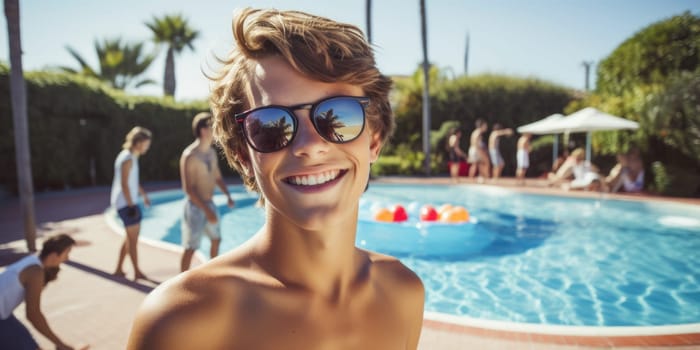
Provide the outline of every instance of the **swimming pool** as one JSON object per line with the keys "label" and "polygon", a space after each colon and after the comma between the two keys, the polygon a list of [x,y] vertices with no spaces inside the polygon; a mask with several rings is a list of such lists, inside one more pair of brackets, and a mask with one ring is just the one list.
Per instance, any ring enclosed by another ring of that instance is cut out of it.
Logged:
{"label": "swimming pool", "polygon": [[[488,320],[555,325],[598,326],[646,326],[700,323],[700,207],[690,205],[599,199],[589,199],[525,194],[490,186],[395,185],[373,184],[361,201],[359,231],[373,226],[369,214],[374,207],[401,204],[409,208],[409,216],[421,205],[451,203],[465,206],[477,221],[461,227],[475,232],[475,245],[480,233],[491,235],[488,243],[477,249],[464,248],[464,253],[432,254],[436,245],[417,245],[413,249],[393,248],[361,232],[358,236],[358,245],[371,248],[373,244],[397,256],[420,276],[426,287],[426,311]],[[222,252],[231,249],[248,239],[263,223],[262,209],[254,206],[256,199],[237,185],[229,188],[238,205],[234,210],[226,208],[223,196],[214,197],[222,216]],[[180,244],[181,191],[169,191],[151,196],[154,206],[146,211],[141,232],[143,237]],[[424,237],[430,237],[432,227],[412,227]],[[201,250],[206,257],[209,241],[203,238]],[[410,222],[403,232],[411,229]]]}

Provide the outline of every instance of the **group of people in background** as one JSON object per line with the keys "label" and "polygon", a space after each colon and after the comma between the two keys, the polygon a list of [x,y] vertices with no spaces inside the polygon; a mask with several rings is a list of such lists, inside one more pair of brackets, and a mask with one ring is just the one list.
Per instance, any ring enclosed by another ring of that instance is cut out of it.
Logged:
{"label": "group of people in background", "polygon": [[[46,239],[39,254],[31,254],[8,266],[0,275],[0,347],[10,349],[37,349],[38,345],[26,327],[14,317],[13,311],[24,301],[27,318],[37,331],[53,342],[58,350],[75,349],[66,343],[51,329],[41,310],[41,293],[46,285],[57,278],[60,264],[67,261],[75,240],[66,234],[57,234]],[[180,266],[181,272],[189,269],[194,251],[198,249],[202,236],[206,234],[211,240],[210,257],[218,256],[221,238],[218,211],[212,199],[216,185],[226,195],[228,207],[233,207],[234,203],[221,176],[216,152],[213,148],[212,114],[204,112],[196,115],[192,123],[192,129],[195,139],[182,153],[179,166],[182,188],[186,197],[182,218],[182,240],[183,250]],[[124,276],[123,264],[128,254],[133,267],[134,280],[148,279],[139,266],[138,255],[138,240],[143,213],[138,200],[140,195],[145,206],[150,206],[150,199],[140,183],[139,158],[149,150],[153,136],[150,130],[136,125],[127,134],[121,150],[114,161],[114,176],[110,197],[110,205],[115,209],[125,228],[124,240],[119,249],[116,269],[112,273],[119,278]]]}
{"label": "group of people in background", "polygon": [[[567,149],[553,164],[552,171],[545,175],[550,186],[559,186],[568,190],[592,190],[608,192],[623,192],[634,193],[643,191],[644,179],[644,166],[638,149],[633,149],[625,153],[618,154],[617,163],[607,176],[602,175],[599,168],[590,162],[585,161],[585,151],[581,148],[577,148],[569,155]],[[461,162],[465,160],[469,165],[468,178],[473,178],[478,174],[477,182],[482,183],[484,178],[498,179],[501,175],[505,162],[500,150],[500,137],[513,135],[513,129],[505,128],[499,123],[495,123],[488,138],[488,143],[484,142],[484,136],[488,129],[487,123],[482,119],[476,119],[475,128],[470,136],[468,153],[463,152],[459,144],[462,133],[458,128],[452,129],[447,143],[449,167],[452,182],[458,182]],[[531,133],[524,133],[518,138],[516,154],[516,171],[515,176],[519,185],[525,185],[525,176],[529,165]]]}
{"label": "group of people in background", "polygon": [[[52,281],[56,279],[62,263],[67,261],[72,248],[77,242],[68,235],[61,233],[47,238],[44,242],[40,254],[31,254],[9,265],[0,275],[0,348],[5,349],[39,349],[38,344],[29,331],[12,313],[24,301],[27,319],[36,330],[52,342],[57,349],[64,350],[75,349],[63,341],[51,328],[41,309],[41,297],[43,289]],[[114,165],[114,177],[110,197],[110,203],[116,210],[125,227],[124,240],[119,249],[117,266],[113,274],[117,276],[124,276],[123,263],[128,254],[134,268],[134,280],[147,278],[139,266],[137,244],[143,214],[138,202],[139,194],[142,198],[144,205],[150,206],[150,201],[139,180],[139,158],[150,149],[152,134],[147,128],[135,127],[126,135],[121,152],[117,155]],[[84,346],[79,349],[86,349],[90,346]]]}
{"label": "group of people in background", "polygon": [[[500,123],[495,123],[488,139],[488,143],[484,141],[488,126],[487,121],[478,118],[475,123],[475,128],[470,136],[469,147],[466,154],[462,151],[459,143],[462,133],[458,128],[451,129],[447,144],[450,175],[453,182],[458,182],[460,163],[463,159],[470,165],[468,175],[470,179],[478,175],[478,181],[482,183],[484,178],[499,179],[505,165],[505,161],[500,150],[500,137],[511,136],[515,132],[510,128],[504,128]],[[517,143],[517,151],[516,156],[517,164],[516,177],[524,183],[525,174],[529,165],[529,155],[531,134],[526,133],[520,136]]]}
{"label": "group of people in background", "polygon": [[[194,253],[199,247],[203,235],[207,235],[211,241],[210,258],[218,256],[221,239],[218,211],[213,201],[214,190],[217,186],[227,198],[227,204],[230,209],[234,206],[234,201],[230,195],[220,172],[217,154],[213,147],[212,116],[209,112],[202,112],[193,117],[192,130],[195,140],[184,149],[180,158],[179,167],[182,188],[186,198],[183,209],[181,224],[181,239],[183,251],[180,263],[180,271],[189,270]],[[112,188],[110,205],[115,208],[125,228],[125,236],[118,255],[117,266],[113,274],[117,276],[124,276],[123,265],[126,255],[129,255],[134,271],[134,280],[148,279],[139,267],[137,246],[142,212],[137,200],[140,193],[145,206],[150,206],[150,201],[139,181],[139,157],[147,152],[151,144],[152,134],[147,128],[136,126],[127,134],[121,151],[114,162],[115,173]]]}

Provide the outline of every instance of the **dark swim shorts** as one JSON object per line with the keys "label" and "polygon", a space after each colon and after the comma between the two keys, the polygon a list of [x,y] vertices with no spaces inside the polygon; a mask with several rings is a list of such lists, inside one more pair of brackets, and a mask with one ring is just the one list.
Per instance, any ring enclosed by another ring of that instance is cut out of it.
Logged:
{"label": "dark swim shorts", "polygon": [[134,225],[139,224],[142,218],[141,208],[137,205],[133,206],[129,206],[118,209],[118,214],[124,224],[124,227],[126,227]]}
{"label": "dark swim shorts", "polygon": [[10,315],[7,319],[0,320],[0,343],[2,349],[31,350],[35,350],[39,348],[38,344],[32,336],[28,329],[18,320],[16,319],[14,315]]}

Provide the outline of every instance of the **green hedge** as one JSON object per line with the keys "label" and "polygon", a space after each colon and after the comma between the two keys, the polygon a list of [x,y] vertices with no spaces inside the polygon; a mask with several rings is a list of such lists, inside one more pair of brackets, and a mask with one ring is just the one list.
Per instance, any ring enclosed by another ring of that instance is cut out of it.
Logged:
{"label": "green hedge", "polygon": [[671,165],[666,165],[660,161],[656,161],[651,164],[652,177],[645,180],[649,185],[649,189],[654,192],[664,195],[682,197],[696,197],[700,196],[700,174],[687,168]]}
{"label": "green hedge", "polygon": [[[168,98],[129,96],[96,80],[75,75],[52,72],[30,72],[25,74],[27,90],[29,136],[35,187],[37,191],[54,188],[66,188],[94,184],[102,185],[111,184],[113,173],[113,163],[127,132],[135,125],[146,127],[153,132],[153,142],[150,150],[140,161],[142,181],[162,181],[179,179],[178,163],[181,152],[193,139],[191,131],[191,120],[197,112],[209,110],[205,100],[179,104]],[[0,64],[0,153],[0,186],[12,192],[16,191],[16,171],[8,67]]]}

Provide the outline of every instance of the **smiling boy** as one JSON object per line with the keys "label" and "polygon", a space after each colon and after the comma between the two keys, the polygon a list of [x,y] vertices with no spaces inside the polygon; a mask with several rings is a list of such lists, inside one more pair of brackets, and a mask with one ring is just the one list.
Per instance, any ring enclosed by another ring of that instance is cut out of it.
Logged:
{"label": "smiling boy", "polygon": [[128,345],[131,349],[416,349],[422,325],[424,290],[419,278],[395,258],[355,248],[359,200],[368,183],[370,168],[393,129],[393,120],[388,99],[391,82],[377,70],[372,51],[358,28],[301,12],[245,9],[234,16],[233,31],[236,45],[216,78],[211,100],[215,136],[224,149],[228,161],[241,175],[249,188],[260,193],[266,220],[262,228],[246,243],[161,285],[146,298],[135,319]]}

